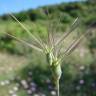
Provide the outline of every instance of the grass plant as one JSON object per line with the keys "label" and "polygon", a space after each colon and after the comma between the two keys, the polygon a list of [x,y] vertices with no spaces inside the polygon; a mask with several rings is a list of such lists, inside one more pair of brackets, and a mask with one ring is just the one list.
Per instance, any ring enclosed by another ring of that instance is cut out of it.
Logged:
{"label": "grass plant", "polygon": [[[36,44],[36,45],[31,43],[31,44],[26,41],[21,39],[22,38],[18,38],[13,35],[9,33],[4,33],[11,37],[20,42],[36,50],[36,51],[40,51],[42,53],[46,55],[46,59],[48,64],[50,68],[52,79],[52,81],[55,87],[57,92],[57,96],[60,96],[59,87],[59,82],[62,74],[61,65],[64,58],[67,58],[65,57],[71,54],[69,53],[73,53],[72,52],[78,45],[84,37],[86,35],[91,31],[90,28],[90,26],[88,27],[86,32],[74,40],[72,42],[67,48],[66,50],[62,51],[63,47],[64,49],[64,44],[63,44],[65,39],[76,29],[79,23],[79,19],[77,17],[74,21],[70,27],[70,29],[67,33],[63,35],[57,40],[55,40],[55,37],[53,32],[52,30],[55,30],[57,28],[53,28],[51,25],[51,22],[48,23],[47,38],[46,42],[44,42],[40,37],[39,39],[36,37],[23,25],[13,14],[9,13],[9,14],[14,20],[18,22],[18,23],[29,35],[34,41]],[[50,20],[50,15],[47,11],[47,14]],[[51,31],[51,27],[52,29]]]}

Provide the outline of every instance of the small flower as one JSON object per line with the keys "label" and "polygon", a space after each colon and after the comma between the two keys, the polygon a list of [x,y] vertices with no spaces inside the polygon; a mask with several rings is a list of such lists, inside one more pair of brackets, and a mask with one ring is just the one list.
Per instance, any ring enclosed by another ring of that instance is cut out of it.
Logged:
{"label": "small flower", "polygon": [[32,82],[30,84],[32,87],[36,87],[37,86],[36,83]]}
{"label": "small flower", "polygon": [[33,92],[35,92],[36,91],[36,87],[32,87],[31,90]]}
{"label": "small flower", "polygon": [[27,90],[27,93],[31,95],[32,94],[32,90]]}
{"label": "small flower", "polygon": [[84,85],[84,80],[83,79],[78,82],[82,85],[83,83]]}

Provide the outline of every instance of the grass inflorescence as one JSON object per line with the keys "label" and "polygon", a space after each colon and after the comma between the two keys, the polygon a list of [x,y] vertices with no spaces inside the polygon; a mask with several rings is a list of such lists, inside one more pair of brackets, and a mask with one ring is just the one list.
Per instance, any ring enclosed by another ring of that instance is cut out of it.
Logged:
{"label": "grass inflorescence", "polygon": [[[57,27],[53,28],[51,24],[52,22],[51,23],[49,22],[48,23],[47,38],[45,43],[40,37],[39,39],[32,34],[23,24],[19,21],[18,20],[13,14],[9,13],[9,14],[14,20],[18,22],[18,23],[29,35],[34,41],[36,44],[36,45],[31,43],[31,44],[26,41],[21,39],[20,37],[20,39],[9,33],[5,33],[9,36],[22,43],[36,50],[37,51],[39,51],[45,54],[46,55],[46,59],[50,69],[51,73],[52,81],[55,86],[55,87],[57,91],[57,96],[59,96],[59,82],[62,74],[61,65],[64,58],[66,58],[66,56],[70,55],[70,54],[78,45],[84,37],[84,36],[88,34],[91,30],[89,30],[90,25],[87,29],[87,31],[78,38],[77,38],[74,40],[73,41],[67,48],[67,49],[62,51],[63,47],[64,49],[64,44],[63,44],[65,39],[76,29],[79,23],[80,23],[78,18],[76,18],[72,24],[69,29],[70,29],[67,33],[63,35],[56,40],[53,31],[53,30],[57,29],[55,28]],[[48,18],[49,16],[49,20],[50,22],[50,15],[47,11]]]}

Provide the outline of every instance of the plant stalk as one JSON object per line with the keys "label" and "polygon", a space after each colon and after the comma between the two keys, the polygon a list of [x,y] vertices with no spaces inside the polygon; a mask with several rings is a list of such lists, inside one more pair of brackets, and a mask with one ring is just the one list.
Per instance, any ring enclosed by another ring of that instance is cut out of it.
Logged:
{"label": "plant stalk", "polygon": [[60,94],[59,90],[60,92],[59,87],[59,80],[57,80],[56,85],[56,92],[57,96],[61,95]]}

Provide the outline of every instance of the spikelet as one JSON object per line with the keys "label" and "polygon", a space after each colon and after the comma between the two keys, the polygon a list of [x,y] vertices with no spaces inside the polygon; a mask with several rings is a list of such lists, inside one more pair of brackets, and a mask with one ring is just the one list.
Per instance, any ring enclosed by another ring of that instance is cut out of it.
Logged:
{"label": "spikelet", "polygon": [[59,81],[61,77],[62,72],[61,68],[61,64],[59,63],[57,62],[59,61],[54,61],[52,64],[51,69],[52,75],[52,79],[54,86],[55,84],[56,89],[59,83]]}

